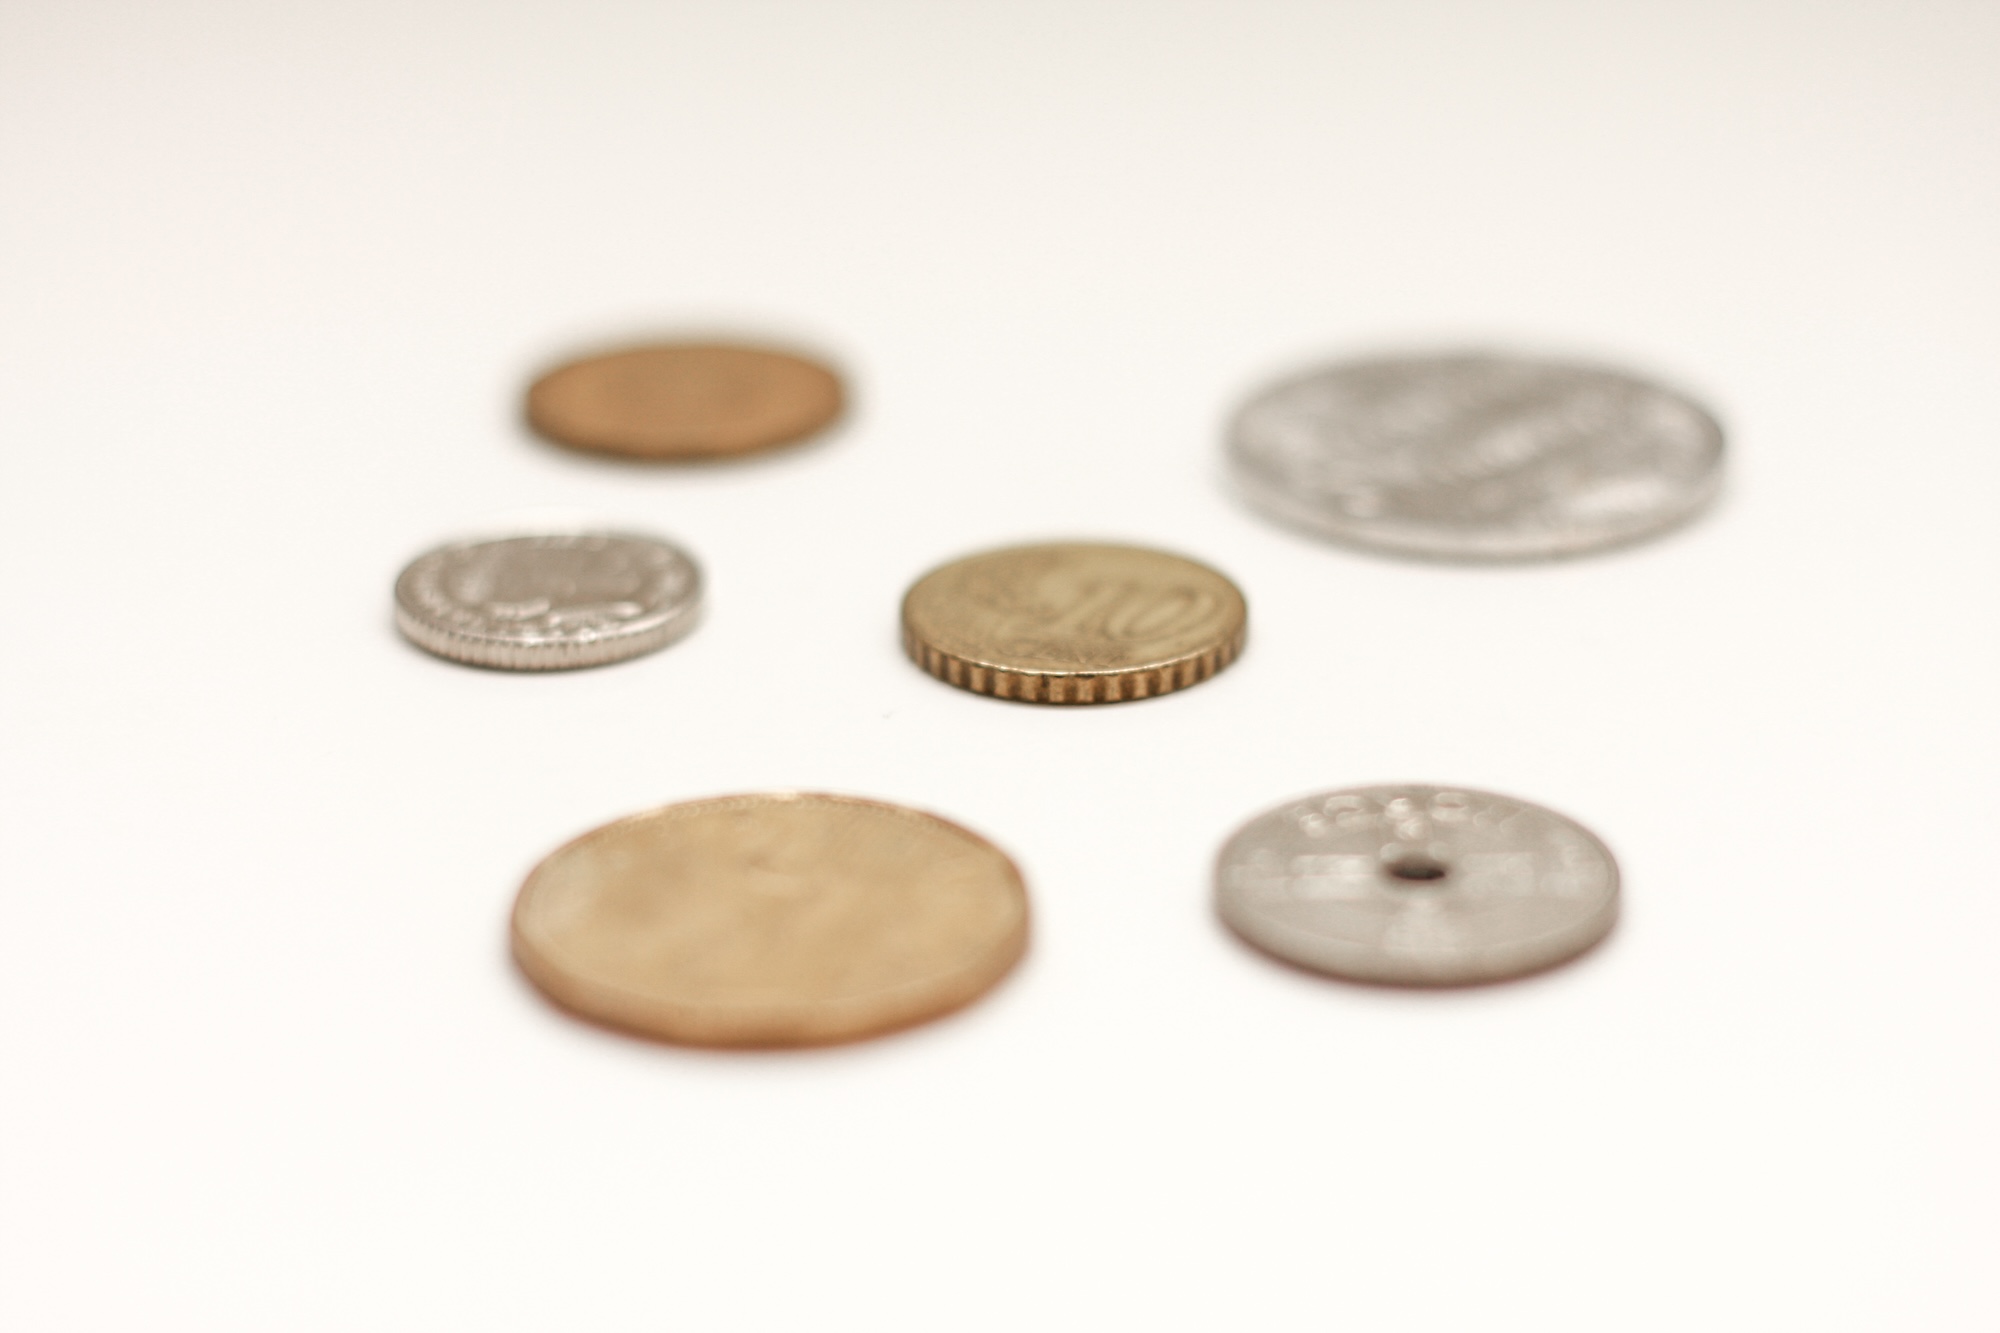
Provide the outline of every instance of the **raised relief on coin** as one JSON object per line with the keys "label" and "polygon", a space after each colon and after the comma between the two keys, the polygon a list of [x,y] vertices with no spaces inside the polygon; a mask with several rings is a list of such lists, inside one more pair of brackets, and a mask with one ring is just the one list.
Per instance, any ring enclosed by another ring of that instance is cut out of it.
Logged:
{"label": "raised relief on coin", "polygon": [[994,550],[952,562],[928,573],[908,591],[902,609],[905,650],[922,669],[959,688],[1003,698],[1043,703],[1099,703],[1153,697],[1204,681],[1234,661],[1244,645],[1247,612],[1242,594],[1224,575],[1189,559],[1151,549],[1091,543],[1055,543]]}
{"label": "raised relief on coin", "polygon": [[692,629],[700,609],[701,576],[692,558],[673,545],[652,537],[606,532],[526,535],[446,545],[420,556],[403,570],[395,586],[396,624],[410,641],[438,656],[473,665],[527,671],[588,667],[631,658],[665,647]]}
{"label": "raised relief on coin", "polygon": [[1620,874],[1608,849],[1582,826],[1545,808],[1508,797],[1463,788],[1407,785],[1366,787],[1320,793],[1267,811],[1240,829],[1223,848],[1216,867],[1216,902],[1221,919],[1250,943],[1297,966],[1343,978],[1406,985],[1450,985],[1501,980],[1553,966],[1589,948],[1610,930],[1617,916]]}
{"label": "raised relief on coin", "polygon": [[1611,370],[1508,356],[1470,353],[1355,361],[1307,372],[1263,390],[1240,409],[1229,431],[1228,454],[1233,477],[1250,503],[1275,518],[1336,540],[1387,552],[1440,559],[1503,560],[1569,556],[1636,541],[1680,524],[1710,502],[1719,487],[1724,438],[1715,420],[1695,402],[1658,386]]}
{"label": "raised relief on coin", "polygon": [[821,431],[839,416],[844,401],[841,383],[833,369],[802,356],[772,348],[720,343],[670,343],[630,348],[571,362],[540,376],[527,391],[526,414],[532,429],[548,439],[577,449],[655,460],[718,458],[751,453],[798,441]]}
{"label": "raised relief on coin", "polygon": [[715,798],[672,805],[605,825],[561,847],[534,868],[519,892],[512,918],[513,951],[526,974],[557,1003],[588,1018],[673,1042],[719,1046],[774,1047],[823,1044],[870,1036],[942,1015],[983,994],[1011,969],[1027,947],[1029,910],[1024,882],[1012,862],[988,841],[943,819],[902,807],[849,797],[813,794],[762,794]]}

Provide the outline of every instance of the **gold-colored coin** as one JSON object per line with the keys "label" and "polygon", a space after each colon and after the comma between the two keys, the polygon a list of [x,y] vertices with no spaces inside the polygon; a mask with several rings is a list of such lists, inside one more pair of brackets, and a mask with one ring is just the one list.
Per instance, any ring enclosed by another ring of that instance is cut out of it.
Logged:
{"label": "gold-colored coin", "polygon": [[660,460],[726,457],[759,451],[806,438],[833,422],[843,407],[840,378],[825,365],[787,352],[744,345],[685,343],[638,347],[571,362],[541,376],[528,390],[526,412],[531,427],[547,438],[578,449]]}
{"label": "gold-colored coin", "polygon": [[1163,694],[1204,681],[1232,662],[1243,648],[1247,619],[1246,603],[1237,587],[1219,572],[1183,557],[1143,548],[1087,543],[1059,543],[1008,548],[970,556],[925,574],[907,593],[902,610],[905,650],[918,665],[944,681],[972,692],[1031,702],[1069,704],[1113,702]]}
{"label": "gold-colored coin", "polygon": [[664,807],[605,825],[556,850],[533,870],[519,892],[511,923],[514,954],[527,975],[557,1003],[588,1018],[675,1042],[719,1046],[797,1046],[837,1042],[889,1031],[943,1014],[976,998],[1008,972],[1025,950],[1028,922],[1027,892],[1016,866],[991,843],[943,819],[902,807],[844,796],[782,793],[720,797]]}

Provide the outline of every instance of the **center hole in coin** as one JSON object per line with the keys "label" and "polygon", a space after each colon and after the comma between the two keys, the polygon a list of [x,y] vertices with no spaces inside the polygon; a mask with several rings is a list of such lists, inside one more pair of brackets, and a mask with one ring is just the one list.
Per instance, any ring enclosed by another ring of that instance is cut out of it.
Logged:
{"label": "center hole in coin", "polygon": [[1393,878],[1409,882],[1427,882],[1439,880],[1446,876],[1448,869],[1444,862],[1422,851],[1405,850],[1384,861],[1384,869]]}

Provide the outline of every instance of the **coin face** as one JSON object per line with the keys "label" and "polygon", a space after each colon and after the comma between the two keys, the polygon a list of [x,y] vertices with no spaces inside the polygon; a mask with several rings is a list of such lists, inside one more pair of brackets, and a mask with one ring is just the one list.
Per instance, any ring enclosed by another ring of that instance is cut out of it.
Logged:
{"label": "coin face", "polygon": [[960,688],[997,697],[1041,703],[1103,703],[1165,694],[1206,680],[1234,660],[1244,644],[1247,606],[1235,585],[1212,569],[1182,557],[1144,548],[1086,543],[1057,543],[1010,548],[974,555],[932,570],[908,591],[902,609],[905,650],[924,670]]}
{"label": "coin face", "polygon": [[528,390],[526,412],[531,427],[549,440],[583,450],[658,460],[713,458],[750,453],[801,440],[823,429],[839,415],[844,400],[840,381],[830,368],[795,354],[767,348],[715,343],[678,343],[637,347],[572,362],[541,376]]}
{"label": "coin face", "polygon": [[1342,542],[1405,555],[1464,560],[1533,559],[1581,554],[1654,535],[1693,516],[1718,490],[1723,443],[1720,427],[1703,409],[1676,393],[1610,370],[1496,355],[1462,354],[1358,361],[1317,369],[1257,394],[1236,414],[1227,449],[1234,479],[1252,505],[1281,520]]}
{"label": "coin face", "polygon": [[861,1038],[939,1016],[981,995],[1011,969],[1027,945],[1028,903],[1022,879],[1010,860],[986,840],[944,820],[908,808],[816,793],[728,796],[669,806],[600,827],[554,852],[528,875],[513,910],[515,956],[528,976],[561,1006],[598,1021],[676,1042],[726,1046],[799,1046]]}
{"label": "coin face", "polygon": [[1411,985],[1446,985],[1493,981],[1533,972],[1570,958],[1603,938],[1616,920],[1620,877],[1608,849],[1586,829],[1559,814],[1521,800],[1463,788],[1411,785],[1364,787],[1320,793],[1273,809],[1246,824],[1223,847],[1216,869],[1217,908],[1224,921],[1250,943],[1299,967],[1354,980]]}
{"label": "coin face", "polygon": [[702,578],[692,558],[676,547],[653,537],[604,532],[529,535],[448,545],[419,556],[402,571],[395,588],[396,623],[407,639],[436,655],[474,665],[513,670],[548,670],[598,665],[634,657],[666,646],[692,629],[699,611]]}

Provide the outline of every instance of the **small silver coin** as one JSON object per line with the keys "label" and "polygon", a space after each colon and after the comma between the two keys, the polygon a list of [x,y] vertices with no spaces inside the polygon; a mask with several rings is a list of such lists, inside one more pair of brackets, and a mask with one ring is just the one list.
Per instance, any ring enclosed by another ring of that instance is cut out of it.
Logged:
{"label": "small silver coin", "polygon": [[395,586],[396,624],[410,641],[443,658],[486,667],[526,671],[577,668],[625,660],[667,646],[693,628],[700,607],[701,577],[693,558],[675,546],[653,537],[605,532],[526,535],[448,545],[419,556],[403,570]]}
{"label": "small silver coin", "polygon": [[1708,413],[1682,395],[1611,370],[1499,355],[1466,353],[1354,361],[1318,369],[1274,385],[1253,397],[1238,411],[1227,438],[1231,473],[1248,501],[1274,518],[1336,540],[1386,552],[1439,559],[1492,561],[1577,555],[1650,537],[1693,517],[1718,491],[1723,449],[1722,430]]}
{"label": "small silver coin", "polygon": [[1226,842],[1216,865],[1216,903],[1221,918],[1246,940],[1277,957],[1305,968],[1347,979],[1407,985],[1452,985],[1500,980],[1550,967],[1592,946],[1610,930],[1617,916],[1620,874],[1608,849],[1585,828],[1547,809],[1509,797],[1462,788],[1394,784],[1330,791],[1290,802],[1254,818]]}

